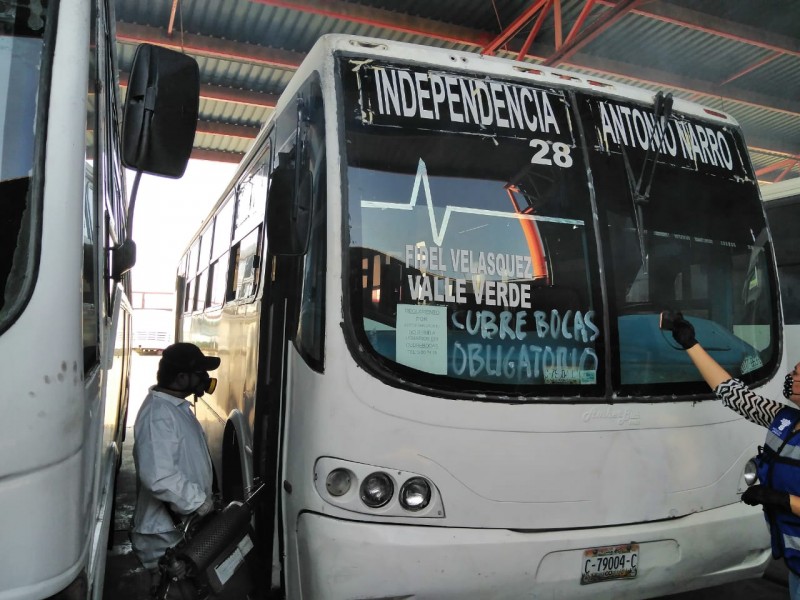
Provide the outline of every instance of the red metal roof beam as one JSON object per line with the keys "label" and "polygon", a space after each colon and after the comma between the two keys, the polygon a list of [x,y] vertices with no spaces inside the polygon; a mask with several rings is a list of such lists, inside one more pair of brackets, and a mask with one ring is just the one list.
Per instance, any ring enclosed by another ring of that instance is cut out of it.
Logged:
{"label": "red metal roof beam", "polygon": [[289,70],[296,70],[304,59],[304,54],[273,48],[268,48],[240,42],[236,42],[192,34],[182,34],[180,43],[169,36],[162,29],[117,21],[117,40],[121,43],[133,44],[152,43],[196,55],[205,56],[216,59],[233,61]]}
{"label": "red metal roof beam", "polygon": [[[255,106],[266,108],[275,108],[278,100],[278,96],[274,94],[265,93],[248,90],[229,88],[201,83],[199,91],[201,100],[210,100]],[[127,88],[129,74],[125,72],[119,72],[119,81],[120,87]]]}
{"label": "red metal roof beam", "polygon": [[242,139],[251,140],[255,139],[259,131],[259,128],[229,123],[216,122],[199,120],[196,129],[197,133],[212,135],[217,135]]}
{"label": "red metal roof beam", "polygon": [[549,11],[554,5],[559,7],[559,12],[556,14],[560,14],[560,0],[548,0],[547,5],[543,7],[536,21],[528,35],[517,57],[517,60],[523,60],[527,54],[533,42],[538,34]]}
{"label": "red metal roof beam", "polygon": [[239,164],[245,155],[240,153],[198,148],[194,148],[191,153],[191,157],[192,159],[235,164]]}
{"label": "red metal roof beam", "polygon": [[759,177],[772,172],[786,168],[788,166],[793,166],[797,162],[793,159],[784,159],[755,171],[756,176]]}
{"label": "red metal roof beam", "polygon": [[338,19],[415,35],[430,37],[460,44],[479,46],[485,45],[489,38],[486,34],[464,27],[438,22],[431,19],[416,17],[388,10],[372,8],[338,0],[251,0],[251,2]]}
{"label": "red metal roof beam", "polygon": [[[668,3],[651,3],[646,9],[636,9],[632,13],[668,23],[760,47],[784,54],[800,56],[800,43],[797,39],[762,30],[761,29],[698,11]],[[602,4],[613,8],[618,3],[613,0],[597,0]]]}
{"label": "red metal roof beam", "polygon": [[169,22],[167,30],[167,35],[172,36],[174,30],[174,26],[175,18],[178,6],[179,0],[173,0],[171,9]]}
{"label": "red metal roof beam", "polygon": [[725,85],[755,70],[781,56],[779,53],[775,53],[770,55],[748,67],[739,71],[720,83],[720,85]]}
{"label": "red metal roof beam", "polygon": [[[587,0],[572,29],[566,39],[565,43],[569,44],[573,42],[584,23],[595,3],[595,0]],[[559,45],[557,44],[555,49],[559,49]]]}
{"label": "red metal roof beam", "polygon": [[548,0],[536,0],[533,4],[516,18],[513,22],[491,41],[481,50],[481,54],[493,54],[498,48],[506,43],[516,35],[535,15],[540,10],[548,3]]}
{"label": "red metal roof beam", "polygon": [[[571,41],[565,44],[550,57],[545,60],[543,64],[549,66],[554,66],[567,60],[576,53],[588,43],[595,39],[607,29],[613,25],[632,10],[641,0],[621,0],[615,7],[601,15],[586,28],[583,33],[574,35]],[[595,0],[587,0],[593,3]]]}
{"label": "red metal roof beam", "polygon": [[774,183],[777,183],[783,180],[791,171],[798,163],[798,161],[794,161],[791,165],[787,166],[787,167],[774,181]]}
{"label": "red metal roof beam", "polygon": [[553,7],[554,20],[554,24],[555,46],[559,50],[563,42],[562,12],[561,0],[555,0]]}

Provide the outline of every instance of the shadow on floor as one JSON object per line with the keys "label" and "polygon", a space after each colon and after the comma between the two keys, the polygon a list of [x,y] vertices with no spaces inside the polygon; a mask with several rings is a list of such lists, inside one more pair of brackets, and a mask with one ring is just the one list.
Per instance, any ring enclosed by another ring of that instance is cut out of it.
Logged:
{"label": "shadow on floor", "polygon": [[149,576],[132,551],[128,533],[132,526],[133,511],[135,504],[136,485],[135,470],[132,453],[133,441],[133,427],[127,427],[126,440],[123,446],[123,457],[121,469],[118,475],[113,530],[113,547],[108,551],[103,600],[144,600],[148,599]]}

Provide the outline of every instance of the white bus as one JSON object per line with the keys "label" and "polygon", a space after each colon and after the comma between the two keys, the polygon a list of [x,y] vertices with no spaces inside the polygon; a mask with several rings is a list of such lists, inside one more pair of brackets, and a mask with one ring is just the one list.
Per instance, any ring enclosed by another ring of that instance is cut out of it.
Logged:
{"label": "white bus", "polygon": [[771,229],[779,276],[782,302],[784,325],[784,345],[787,364],[794,364],[800,361],[800,245],[798,241],[798,227],[800,227],[800,177],[762,186],[761,192]]}
{"label": "white bus", "polygon": [[[159,142],[159,152],[174,158],[163,161],[164,169],[146,163],[153,158],[152,141],[166,135],[161,124],[151,122],[150,115],[161,115],[170,99],[182,101],[190,118],[192,87],[177,94],[164,91],[141,118],[128,108],[130,125],[121,137],[112,4],[109,0],[13,0],[0,4],[0,223],[0,372],[3,385],[0,426],[0,600],[62,598],[71,600],[102,597],[104,568],[127,405],[131,341],[128,269],[134,264],[129,224],[132,209],[126,201],[120,151],[130,147],[125,164],[134,168],[176,176],[176,161],[187,160],[194,132],[174,144]],[[129,104],[138,104],[150,66],[168,76],[171,62],[144,46],[145,59],[130,77]]]}
{"label": "white bus", "polygon": [[741,131],[732,117],[691,103],[583,75],[480,55],[349,36],[325,36],[310,51],[229,186],[188,247],[178,269],[178,337],[222,358],[217,392],[197,402],[225,496],[242,497],[257,476],[271,489],[257,515],[257,552],[268,586],[293,599],[384,598],[645,598],[761,575],[771,556],[762,511],[740,503],[746,465],[765,433],[716,402],[683,351],[659,325],[659,311],[678,308],[694,323],[699,339],[728,370],[759,390],[781,378],[778,286],[758,189]]}

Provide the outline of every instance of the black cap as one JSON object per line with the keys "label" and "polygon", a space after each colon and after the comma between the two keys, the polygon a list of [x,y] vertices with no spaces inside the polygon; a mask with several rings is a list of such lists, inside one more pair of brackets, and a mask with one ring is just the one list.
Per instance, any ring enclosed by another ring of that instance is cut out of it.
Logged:
{"label": "black cap", "polygon": [[172,372],[183,372],[208,371],[217,369],[220,364],[220,357],[205,356],[201,350],[195,344],[181,342],[170,345],[162,351],[162,357],[159,363],[160,370],[165,367]]}

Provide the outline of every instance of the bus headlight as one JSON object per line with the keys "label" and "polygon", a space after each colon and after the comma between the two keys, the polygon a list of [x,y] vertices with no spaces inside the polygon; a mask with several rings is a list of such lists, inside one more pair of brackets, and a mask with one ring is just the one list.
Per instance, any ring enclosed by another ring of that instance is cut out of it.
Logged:
{"label": "bus headlight", "polygon": [[332,496],[339,497],[347,493],[350,489],[352,482],[352,477],[349,471],[345,469],[337,468],[330,472],[326,480],[326,489]]}
{"label": "bus headlight", "polygon": [[757,469],[755,459],[751,458],[746,464],[744,469],[743,476],[745,482],[748,487],[753,485],[757,480]]}
{"label": "bus headlight", "polygon": [[394,486],[392,480],[386,473],[380,472],[374,472],[365,478],[361,485],[360,492],[362,501],[368,506],[372,508],[378,508],[386,505],[392,498],[394,491]]}
{"label": "bus headlight", "polygon": [[421,477],[414,477],[407,480],[401,488],[399,496],[400,503],[405,509],[413,512],[421,510],[428,506],[431,498],[431,488],[427,481]]}
{"label": "bus headlight", "polygon": [[[445,519],[445,509],[441,494],[433,478],[423,473],[394,468],[386,465],[372,465],[323,455],[316,460],[313,473],[313,485],[322,501],[343,510],[370,515],[376,519],[386,518],[421,519]],[[744,483],[742,479],[739,484],[744,488]]]}

